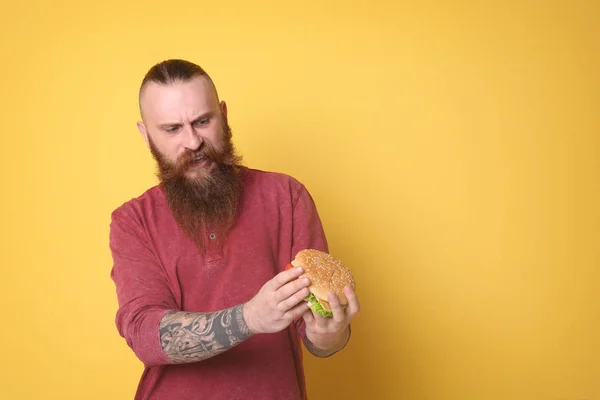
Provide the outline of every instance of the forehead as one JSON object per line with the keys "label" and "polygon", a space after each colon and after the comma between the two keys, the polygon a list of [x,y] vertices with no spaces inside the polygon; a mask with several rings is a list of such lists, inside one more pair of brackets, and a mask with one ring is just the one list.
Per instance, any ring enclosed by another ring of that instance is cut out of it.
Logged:
{"label": "forehead", "polygon": [[140,102],[142,113],[145,118],[156,119],[180,119],[184,116],[194,117],[194,114],[198,114],[211,111],[218,107],[218,101],[214,87],[211,81],[203,75],[186,82],[175,82],[171,84],[164,85],[153,82],[149,83],[142,91]]}

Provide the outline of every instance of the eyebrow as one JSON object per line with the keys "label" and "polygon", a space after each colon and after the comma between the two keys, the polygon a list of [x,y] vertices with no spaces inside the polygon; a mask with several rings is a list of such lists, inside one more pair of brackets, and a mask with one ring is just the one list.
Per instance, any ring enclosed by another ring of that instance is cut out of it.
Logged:
{"label": "eyebrow", "polygon": [[[159,124],[158,127],[163,130],[170,127],[178,127],[184,125],[180,122],[169,122],[171,123],[167,123]],[[210,117],[214,114],[213,111],[209,111],[200,115],[194,119],[193,119],[191,123],[193,124],[203,119]]]}

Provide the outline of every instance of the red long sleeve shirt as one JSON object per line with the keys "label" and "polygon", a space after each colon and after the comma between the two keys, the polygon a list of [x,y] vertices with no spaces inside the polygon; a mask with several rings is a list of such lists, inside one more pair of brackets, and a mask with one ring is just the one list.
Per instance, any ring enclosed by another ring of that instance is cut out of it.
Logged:
{"label": "red long sleeve shirt", "polygon": [[161,186],[156,186],[113,211],[110,229],[110,246],[114,263],[110,277],[115,281],[119,306],[116,317],[118,331],[145,366],[135,399],[295,399],[306,399],[306,391],[302,361],[301,340],[304,335],[304,324],[302,318],[280,333],[255,335],[239,345],[207,360],[186,364],[173,364],[162,351],[159,335],[160,320],[169,311],[211,312],[235,306],[251,299],[264,284],[282,270],[301,249],[312,248],[327,251],[327,242],[314,202],[304,186],[290,176],[244,168],[242,194],[239,216],[224,244],[219,247],[211,232],[206,233],[206,251],[203,256],[195,244],[180,229],[169,208]]}

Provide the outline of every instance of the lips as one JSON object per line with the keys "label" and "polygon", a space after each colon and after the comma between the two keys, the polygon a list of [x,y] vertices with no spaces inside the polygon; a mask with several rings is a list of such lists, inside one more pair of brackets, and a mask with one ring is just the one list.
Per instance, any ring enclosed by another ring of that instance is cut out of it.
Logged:
{"label": "lips", "polygon": [[205,156],[200,156],[200,155],[192,158],[189,164],[189,167],[195,168],[200,167],[204,167],[208,164],[209,160],[209,158]]}

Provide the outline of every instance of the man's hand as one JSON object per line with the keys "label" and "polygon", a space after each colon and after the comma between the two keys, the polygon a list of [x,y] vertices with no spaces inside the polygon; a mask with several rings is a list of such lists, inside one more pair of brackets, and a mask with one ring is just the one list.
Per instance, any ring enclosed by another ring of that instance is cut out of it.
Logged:
{"label": "man's hand", "polygon": [[302,268],[298,267],[283,271],[267,282],[251,300],[244,304],[243,313],[244,318],[249,329],[254,333],[271,333],[278,332],[286,328],[298,317],[304,314],[308,309],[308,303],[302,300],[309,294],[307,287],[310,283],[307,278],[297,279],[303,272]]}
{"label": "man's hand", "polygon": [[318,314],[314,313],[310,309],[303,314],[306,325],[307,348],[314,354],[321,357],[325,357],[334,353],[342,349],[345,345],[349,337],[349,326],[352,319],[356,313],[361,309],[357,298],[351,287],[345,287],[344,292],[348,300],[348,305],[345,310],[341,306],[338,298],[334,293],[329,293],[328,300],[333,314],[333,318],[326,318]]}

